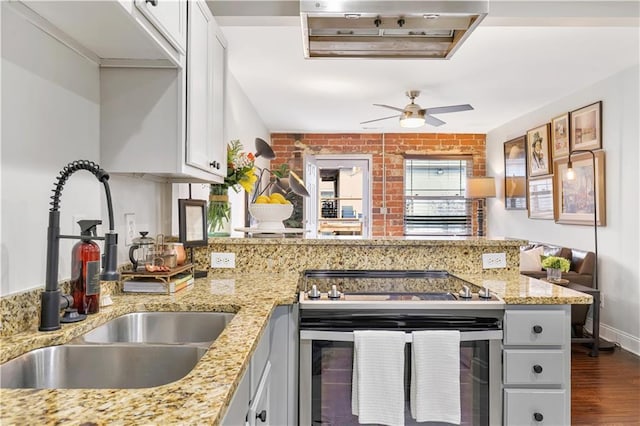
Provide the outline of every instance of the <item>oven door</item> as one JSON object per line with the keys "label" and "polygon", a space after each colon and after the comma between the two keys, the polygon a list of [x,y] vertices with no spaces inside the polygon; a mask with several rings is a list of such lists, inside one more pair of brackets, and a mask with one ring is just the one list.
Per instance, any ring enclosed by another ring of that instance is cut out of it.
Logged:
{"label": "oven door", "polygon": [[[338,426],[359,425],[358,418],[351,414],[351,387],[353,356],[353,332],[337,331],[307,330],[300,329],[300,401],[299,412],[301,425],[315,425]],[[482,330],[480,331],[462,331],[460,353],[461,413],[462,425],[501,425],[501,366],[500,357],[502,330]],[[409,398],[411,339],[411,334],[407,333],[407,345],[405,349],[405,425],[419,425],[410,415]]]}

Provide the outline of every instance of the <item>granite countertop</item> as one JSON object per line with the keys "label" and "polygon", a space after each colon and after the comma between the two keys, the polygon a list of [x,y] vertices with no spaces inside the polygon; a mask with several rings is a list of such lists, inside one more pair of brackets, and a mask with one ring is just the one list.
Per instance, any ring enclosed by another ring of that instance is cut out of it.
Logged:
{"label": "granite countertop", "polygon": [[[41,389],[0,389],[1,412],[0,423],[4,425],[31,423],[37,424],[80,423],[105,424],[117,423],[148,424],[219,424],[276,305],[295,303],[299,274],[275,274],[261,273],[229,274],[197,279],[192,289],[178,295],[127,295],[113,296],[114,305],[104,308],[97,314],[80,323],[67,325],[55,332],[41,333],[35,329],[0,339],[0,362],[4,362],[32,349],[65,343],[111,319],[129,312],[152,311],[207,311],[236,312],[234,318],[190,373],[178,381],[158,387],[143,389]],[[477,275],[458,275],[474,284],[487,287],[499,294],[509,304],[591,304],[591,296],[534,279],[515,274],[493,275],[488,277]]]}

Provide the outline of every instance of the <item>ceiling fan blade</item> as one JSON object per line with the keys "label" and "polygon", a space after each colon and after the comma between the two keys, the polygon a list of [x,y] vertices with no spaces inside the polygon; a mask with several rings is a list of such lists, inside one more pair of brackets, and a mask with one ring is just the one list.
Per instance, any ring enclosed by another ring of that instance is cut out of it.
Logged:
{"label": "ceiling fan blade", "polygon": [[467,104],[460,105],[455,105],[439,107],[429,108],[424,109],[425,113],[429,115],[432,114],[436,114],[456,112],[466,111],[475,109],[471,105]]}
{"label": "ceiling fan blade", "polygon": [[425,123],[429,124],[433,126],[440,126],[444,124],[446,124],[447,123],[433,116],[426,114],[425,115]]}
{"label": "ceiling fan blade", "polygon": [[373,104],[374,106],[378,106],[395,110],[400,112],[404,112],[404,108],[400,108],[387,105],[383,104]]}
{"label": "ceiling fan blade", "polygon": [[395,116],[390,116],[382,118],[370,120],[363,122],[359,123],[361,124],[365,124],[378,121],[384,120],[392,118],[396,118],[400,116],[401,115],[393,115]]}

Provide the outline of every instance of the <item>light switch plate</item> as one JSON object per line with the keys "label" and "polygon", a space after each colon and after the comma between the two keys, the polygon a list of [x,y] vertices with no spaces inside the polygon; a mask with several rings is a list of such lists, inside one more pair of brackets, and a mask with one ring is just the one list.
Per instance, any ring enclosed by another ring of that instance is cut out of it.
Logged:
{"label": "light switch plate", "polygon": [[131,246],[133,238],[135,238],[137,234],[136,229],[135,213],[125,213],[125,246]]}
{"label": "light switch plate", "polygon": [[482,255],[483,269],[500,268],[506,268],[506,253],[486,253]]}

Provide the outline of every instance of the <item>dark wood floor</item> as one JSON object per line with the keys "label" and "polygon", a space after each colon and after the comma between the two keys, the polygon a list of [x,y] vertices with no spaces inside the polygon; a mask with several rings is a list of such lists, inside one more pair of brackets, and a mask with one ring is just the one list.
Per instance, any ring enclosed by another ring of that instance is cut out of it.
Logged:
{"label": "dark wood floor", "polygon": [[600,357],[590,357],[588,349],[579,344],[572,344],[572,425],[640,425],[640,357],[618,348],[613,351],[600,352]]}

